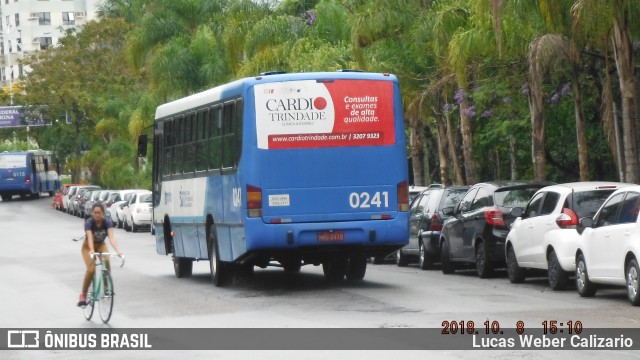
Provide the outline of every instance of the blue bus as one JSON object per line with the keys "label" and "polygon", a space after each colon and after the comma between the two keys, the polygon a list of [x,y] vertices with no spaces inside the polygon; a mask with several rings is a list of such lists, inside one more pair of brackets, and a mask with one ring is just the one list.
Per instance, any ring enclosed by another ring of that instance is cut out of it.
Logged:
{"label": "blue bus", "polygon": [[52,196],[59,187],[58,167],[51,151],[39,150],[30,150],[21,152],[4,152],[0,153],[0,196],[3,201],[10,201],[14,195],[18,195],[22,198],[29,196],[32,198],[40,198],[40,193],[45,192]]}
{"label": "blue bus", "polygon": [[[332,280],[361,280],[365,275],[368,257],[387,255],[408,243],[408,170],[401,98],[397,78],[389,74],[353,72],[322,73],[268,74],[239,80],[159,106],[154,123],[152,182],[154,198],[152,232],[156,235],[157,254],[172,255],[176,277],[191,276],[193,260],[210,260],[211,277],[216,287],[226,284],[235,269],[252,270],[256,267],[281,266],[288,272],[298,272],[302,265],[322,265],[325,277]],[[146,153],[146,139],[143,135],[139,143],[141,156]]]}

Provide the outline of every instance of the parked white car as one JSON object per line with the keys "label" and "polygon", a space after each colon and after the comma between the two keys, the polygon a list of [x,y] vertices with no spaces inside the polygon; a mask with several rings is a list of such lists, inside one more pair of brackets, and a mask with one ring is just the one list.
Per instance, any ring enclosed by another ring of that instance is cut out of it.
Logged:
{"label": "parked white car", "polygon": [[62,207],[64,212],[69,212],[70,206],[70,200],[76,193],[79,187],[80,186],[70,186],[66,193],[63,195],[62,200]]}
{"label": "parked white car", "polygon": [[579,182],[548,186],[539,190],[533,195],[525,209],[515,208],[510,212],[517,217],[511,228],[505,243],[505,255],[509,280],[513,283],[524,282],[527,269],[540,269],[548,271],[549,285],[553,290],[564,290],[569,282],[569,277],[575,270],[575,255],[583,228],[579,224],[579,219],[593,216],[611,193],[618,189],[632,185],[612,182]]}
{"label": "parked white car", "polygon": [[142,226],[151,226],[151,215],[153,202],[152,193],[149,191],[139,193],[134,193],[130,200],[125,206],[123,210],[124,212],[124,229],[127,231],[131,231],[135,232]]}
{"label": "parked white car", "polygon": [[124,223],[124,214],[123,209],[125,205],[129,200],[134,193],[139,192],[145,192],[148,190],[136,189],[129,189],[125,190],[120,190],[115,192],[116,196],[110,199],[111,205],[107,209],[107,215],[111,218],[112,222],[115,227],[122,228]]}
{"label": "parked white car", "polygon": [[640,211],[640,186],[633,186],[618,190],[609,197],[593,218],[585,218],[580,221],[585,228],[576,254],[576,288],[581,297],[589,297],[595,295],[598,284],[626,286],[628,298],[632,305],[636,306],[640,305],[640,293],[639,280],[640,268],[639,264],[640,248],[640,226],[638,222],[638,215]]}

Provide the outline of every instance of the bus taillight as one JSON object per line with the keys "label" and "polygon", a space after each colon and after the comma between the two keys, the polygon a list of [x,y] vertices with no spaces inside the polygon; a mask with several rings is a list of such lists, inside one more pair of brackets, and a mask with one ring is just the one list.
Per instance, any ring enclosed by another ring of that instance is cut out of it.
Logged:
{"label": "bus taillight", "polygon": [[407,212],[409,208],[409,190],[408,183],[405,181],[398,183],[397,187],[398,205],[398,211],[405,212]]}
{"label": "bus taillight", "polygon": [[260,188],[249,185],[247,185],[246,190],[247,201],[248,217],[258,217],[262,216],[262,191]]}

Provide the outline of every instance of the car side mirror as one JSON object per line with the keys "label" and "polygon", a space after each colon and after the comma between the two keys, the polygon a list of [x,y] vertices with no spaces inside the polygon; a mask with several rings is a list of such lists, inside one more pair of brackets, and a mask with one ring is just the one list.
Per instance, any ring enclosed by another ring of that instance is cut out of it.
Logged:
{"label": "car side mirror", "polygon": [[584,227],[587,228],[592,228],[594,224],[593,218],[589,217],[584,217],[579,220],[579,224]]}
{"label": "car side mirror", "polygon": [[510,214],[514,217],[521,217],[524,213],[524,209],[520,207],[515,207],[510,210]]}
{"label": "car side mirror", "polygon": [[146,157],[147,153],[147,150],[148,138],[146,134],[140,134],[138,140],[138,157]]}
{"label": "car side mirror", "polygon": [[450,216],[454,215],[454,207],[445,207],[444,209],[443,207],[442,213],[445,215]]}

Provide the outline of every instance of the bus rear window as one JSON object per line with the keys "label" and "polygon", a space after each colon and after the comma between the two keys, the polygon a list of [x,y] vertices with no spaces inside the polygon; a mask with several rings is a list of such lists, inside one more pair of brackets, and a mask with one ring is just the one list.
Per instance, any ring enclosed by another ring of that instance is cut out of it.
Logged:
{"label": "bus rear window", "polygon": [[4,169],[11,168],[25,168],[26,166],[26,155],[0,155],[0,168]]}
{"label": "bus rear window", "polygon": [[255,87],[256,124],[258,149],[266,149],[316,148],[350,146],[378,146],[395,144],[394,122],[403,120],[394,118],[394,87],[392,81],[372,80],[337,80],[330,82],[321,82],[313,80],[258,84]]}

